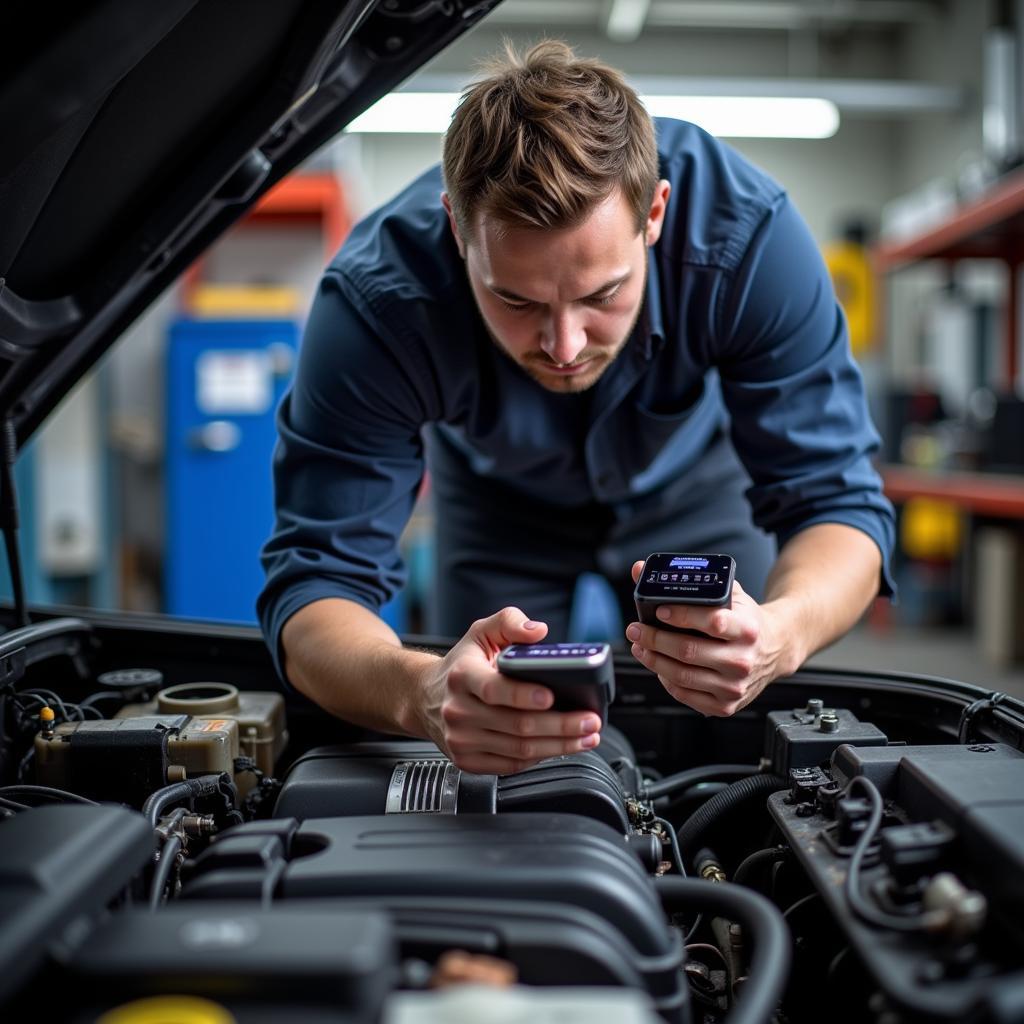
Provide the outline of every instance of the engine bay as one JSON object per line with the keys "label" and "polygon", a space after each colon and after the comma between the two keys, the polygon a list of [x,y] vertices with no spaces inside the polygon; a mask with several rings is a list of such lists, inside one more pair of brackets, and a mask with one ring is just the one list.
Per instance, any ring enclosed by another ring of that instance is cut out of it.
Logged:
{"label": "engine bay", "polygon": [[504,777],[463,773],[429,742],[354,734],[316,709],[278,694],[252,631],[191,631],[53,619],[0,636],[4,732],[0,758],[0,1006],[11,1021],[46,1008],[46,1018],[79,1022],[324,1021],[409,1023],[434,1021],[743,1022],[864,1021],[888,1024],[954,1020],[998,1024],[1024,1021],[1024,706],[1010,698],[949,681],[805,671],[774,684],[758,702],[730,720],[710,720],[670,701],[637,666],[616,663],[617,698],[599,747]]}

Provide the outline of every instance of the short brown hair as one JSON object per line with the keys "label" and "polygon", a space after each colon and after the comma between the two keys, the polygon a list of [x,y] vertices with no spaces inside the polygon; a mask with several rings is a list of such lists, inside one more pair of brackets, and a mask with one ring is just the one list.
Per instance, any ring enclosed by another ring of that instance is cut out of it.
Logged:
{"label": "short brown hair", "polygon": [[634,90],[626,84],[621,73],[597,60],[578,58],[571,47],[559,40],[543,40],[521,54],[506,40],[504,50],[482,66],[488,76],[465,91],[443,142],[443,169],[446,187],[461,235],[471,239],[475,216],[481,212],[517,227],[562,228],[579,224],[597,204],[619,187],[636,217],[638,232],[644,228],[659,175],[653,123]]}

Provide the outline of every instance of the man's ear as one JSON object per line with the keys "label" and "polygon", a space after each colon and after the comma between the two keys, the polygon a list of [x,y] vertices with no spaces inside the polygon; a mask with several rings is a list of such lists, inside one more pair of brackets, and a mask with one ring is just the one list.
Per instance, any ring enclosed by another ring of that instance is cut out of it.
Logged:
{"label": "man's ear", "polygon": [[671,191],[671,183],[664,179],[659,181],[656,186],[645,226],[645,245],[649,247],[654,245],[660,237],[664,222],[667,206]]}
{"label": "man's ear", "polygon": [[448,194],[444,191],[441,195],[441,201],[446,212],[451,230],[455,240],[461,258],[465,260],[466,256],[465,245],[460,233]]}

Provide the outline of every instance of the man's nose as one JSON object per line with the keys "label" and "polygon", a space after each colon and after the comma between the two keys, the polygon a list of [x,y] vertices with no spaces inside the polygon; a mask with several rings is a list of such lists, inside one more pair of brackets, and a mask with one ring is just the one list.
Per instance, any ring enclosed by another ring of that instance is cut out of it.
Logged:
{"label": "man's nose", "polygon": [[573,362],[586,346],[586,332],[582,319],[570,312],[556,313],[551,316],[545,329],[541,344],[541,348],[553,362],[564,365]]}

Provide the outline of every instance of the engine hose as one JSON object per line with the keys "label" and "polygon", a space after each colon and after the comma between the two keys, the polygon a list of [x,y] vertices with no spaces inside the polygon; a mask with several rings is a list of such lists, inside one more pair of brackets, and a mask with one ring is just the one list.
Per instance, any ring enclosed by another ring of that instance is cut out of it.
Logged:
{"label": "engine hose", "polygon": [[705,834],[720,816],[727,813],[748,800],[758,796],[764,796],[789,786],[788,781],[781,776],[773,774],[759,774],[740,779],[696,809],[677,831],[679,844],[685,854],[694,849],[702,842]]}
{"label": "engine hose", "polygon": [[651,800],[668,795],[676,791],[699,783],[737,776],[743,777],[756,774],[759,768],[755,765],[722,764],[716,765],[701,766],[670,775],[660,780],[648,784],[643,794],[645,798]]}
{"label": "engine hose", "polygon": [[142,812],[147,818],[151,826],[155,828],[164,811],[174,804],[197,797],[211,795],[217,792],[220,784],[220,774],[211,774],[172,784],[155,791],[147,798],[142,808]]}
{"label": "engine hose", "polygon": [[787,847],[774,846],[756,851],[744,859],[733,874],[731,881],[735,884],[740,885],[748,884],[748,879],[759,872],[766,866],[770,866],[781,861],[788,859],[790,852]]}
{"label": "engine hose", "polygon": [[698,879],[684,879],[665,876],[653,880],[666,914],[700,912],[736,921],[747,931],[753,948],[749,974],[732,1009],[726,1018],[727,1024],[767,1024],[785,989],[791,964],[790,934],[784,918],[775,906],[759,894],[730,883],[714,883]]}
{"label": "engine hose", "polygon": [[160,859],[157,863],[151,884],[149,899],[149,910],[156,910],[160,906],[164,891],[172,875],[177,857],[182,848],[182,840],[176,835],[171,837],[164,843],[161,853]]}

